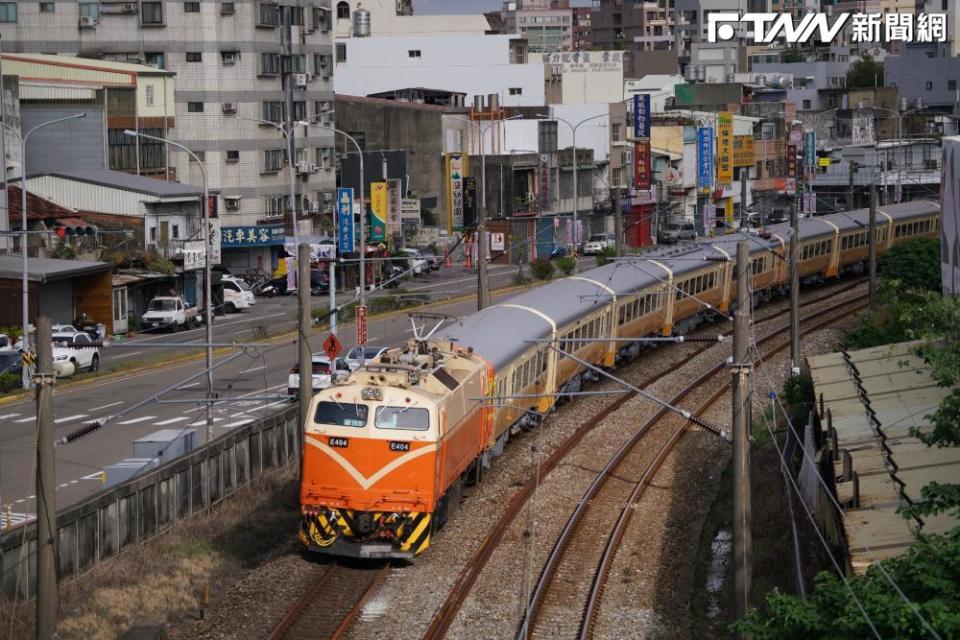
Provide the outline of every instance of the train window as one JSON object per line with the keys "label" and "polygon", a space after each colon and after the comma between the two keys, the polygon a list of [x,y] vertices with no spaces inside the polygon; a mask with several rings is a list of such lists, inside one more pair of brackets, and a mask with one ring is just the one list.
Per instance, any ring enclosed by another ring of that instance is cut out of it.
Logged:
{"label": "train window", "polygon": [[349,427],[363,427],[367,424],[368,407],[364,405],[323,401],[318,403],[314,417],[314,422],[318,424]]}
{"label": "train window", "polygon": [[383,429],[394,429],[418,431],[425,431],[429,429],[429,411],[424,408],[381,406],[376,409],[375,418],[375,427]]}

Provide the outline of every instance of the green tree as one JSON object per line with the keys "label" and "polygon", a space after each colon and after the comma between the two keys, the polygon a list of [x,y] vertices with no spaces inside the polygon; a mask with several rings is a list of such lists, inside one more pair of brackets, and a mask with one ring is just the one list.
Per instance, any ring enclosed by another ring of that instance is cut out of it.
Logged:
{"label": "green tree", "polygon": [[880,276],[890,281],[896,281],[908,288],[940,292],[941,285],[940,242],[934,238],[916,238],[894,246],[881,257],[879,263]]}
{"label": "green tree", "polygon": [[855,88],[861,88],[880,87],[884,86],[884,68],[882,63],[874,61],[872,57],[868,55],[863,55],[860,60],[853,63],[848,70],[846,84],[848,89]]}

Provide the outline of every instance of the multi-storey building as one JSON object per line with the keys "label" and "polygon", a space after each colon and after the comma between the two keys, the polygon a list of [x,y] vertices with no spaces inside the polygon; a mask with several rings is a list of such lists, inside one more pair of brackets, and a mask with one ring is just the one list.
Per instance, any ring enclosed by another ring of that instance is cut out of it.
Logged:
{"label": "multi-storey building", "polygon": [[[219,190],[223,201],[219,212],[225,226],[287,221],[288,232],[292,230],[289,196],[290,173],[295,171],[300,233],[311,234],[321,213],[332,210],[335,179],[332,130],[318,127],[297,127],[294,133],[297,156],[293,167],[287,167],[284,138],[276,128],[252,120],[259,119],[282,124],[285,112],[283,82],[288,73],[293,84],[293,119],[332,120],[333,100],[332,22],[328,1],[287,0],[282,5],[292,7],[292,56],[284,56],[282,17],[286,10],[277,2],[187,2],[134,0],[125,2],[15,3],[0,24],[4,52],[51,53],[146,64],[173,71],[176,75],[176,128],[170,135],[197,155],[205,167],[210,188]],[[183,153],[171,147],[170,158],[178,180],[191,184],[203,184],[201,168]]]}
{"label": "multi-storey building", "polygon": [[573,25],[572,37],[573,39],[573,50],[578,51],[583,51],[590,50],[592,41],[591,36],[591,7],[574,7],[572,11]]}
{"label": "multi-storey building", "polygon": [[545,53],[570,51],[574,49],[573,24],[574,15],[568,0],[509,0],[504,2],[501,14],[504,24],[504,33],[517,33],[527,39],[530,53]]}
{"label": "multi-storey building", "polygon": [[591,16],[591,44],[594,49],[610,50],[621,49],[627,53],[626,73],[628,77],[640,77],[646,73],[636,62],[638,52],[668,50],[672,48],[674,39],[672,7],[672,0],[639,1],[627,0],[594,0]]}

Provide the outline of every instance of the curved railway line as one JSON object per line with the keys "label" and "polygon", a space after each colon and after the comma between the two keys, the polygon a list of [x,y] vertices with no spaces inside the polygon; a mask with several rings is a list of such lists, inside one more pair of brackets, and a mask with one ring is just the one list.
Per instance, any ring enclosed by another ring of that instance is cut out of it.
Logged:
{"label": "curved railway line", "polygon": [[[537,486],[576,446],[587,434],[639,393],[632,391],[607,404],[587,420],[556,449],[513,496],[503,514],[471,557],[442,604],[435,613],[423,638],[433,640],[443,638],[493,553]],[[639,478],[631,487],[622,482],[617,483],[622,508],[607,509],[612,514],[619,514],[606,531],[598,531],[596,526],[583,536],[592,547],[606,534],[607,543],[593,577],[579,632],[581,638],[591,637],[607,574],[635,504],[664,460],[692,421],[704,424],[697,418],[718,400],[730,385],[727,380],[693,411],[693,419],[685,420],[670,411],[671,421],[676,423],[653,457],[641,471],[626,476]],[[533,629],[546,595],[550,592],[552,580],[566,557],[580,557],[573,549],[579,526],[587,511],[599,512],[604,499],[597,497],[611,477],[623,478],[622,465],[648,433],[665,431],[652,428],[667,417],[668,409],[662,409],[649,419],[603,468],[582,498],[552,550],[531,595],[529,612],[518,628],[517,638],[526,638]],[[823,328],[862,309],[865,295],[859,295],[812,314],[805,321],[849,307],[846,311],[803,328],[803,335]],[[675,405],[694,394],[709,380],[726,369],[722,361],[674,396],[669,403]],[[644,380],[638,387],[644,389],[682,367],[716,344],[709,343],[690,354],[666,371]],[[831,290],[823,295],[802,302],[800,307],[808,307],[850,291],[862,284],[863,279]],[[789,326],[778,328],[757,341],[764,344],[789,332]],[[789,313],[789,307],[754,321],[755,325],[768,322]],[[763,355],[767,357],[787,348],[787,341]]]}

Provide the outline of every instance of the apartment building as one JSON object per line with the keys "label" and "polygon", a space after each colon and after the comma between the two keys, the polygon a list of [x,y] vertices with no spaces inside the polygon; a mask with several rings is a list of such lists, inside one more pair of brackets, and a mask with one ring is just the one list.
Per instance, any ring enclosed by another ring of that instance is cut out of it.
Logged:
{"label": "apartment building", "polygon": [[592,41],[591,36],[591,7],[574,7],[572,11],[573,21],[573,51],[585,51],[590,50]]}
{"label": "apartment building", "polygon": [[638,61],[638,54],[649,51],[663,51],[672,49],[674,40],[673,19],[670,0],[641,1],[627,0],[594,0],[591,17],[591,42],[593,48],[610,50],[621,49],[627,54],[626,71],[627,77],[640,77],[648,72]]}
{"label": "apartment building", "polygon": [[[286,222],[288,233],[292,231],[289,196],[289,171],[296,173],[300,233],[311,234],[322,213],[333,211],[335,172],[333,132],[319,127],[295,127],[296,157],[293,167],[287,167],[284,138],[275,127],[249,120],[259,119],[282,124],[285,116],[283,78],[291,74],[294,120],[332,120],[333,104],[332,18],[327,0],[290,0],[282,5],[292,7],[292,57],[282,56],[282,7],[276,2],[223,2],[207,0],[188,2],[134,0],[125,2],[15,3],[0,25],[4,53],[48,53],[144,64],[174,72],[176,128],[170,135],[197,155],[205,167],[209,186],[222,194],[219,212],[225,226]],[[201,168],[181,151],[171,148],[169,158],[179,182],[203,184]]]}
{"label": "apartment building", "polygon": [[504,25],[504,32],[518,34],[527,39],[530,53],[546,53],[571,51],[574,47],[573,36],[574,30],[573,23],[574,15],[568,0],[510,0],[503,3],[502,17]]}

